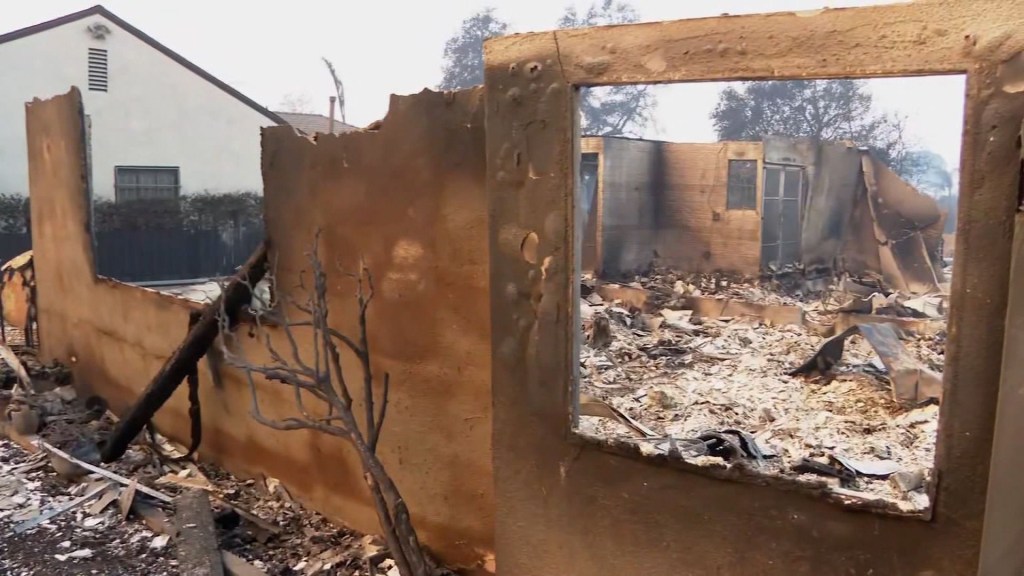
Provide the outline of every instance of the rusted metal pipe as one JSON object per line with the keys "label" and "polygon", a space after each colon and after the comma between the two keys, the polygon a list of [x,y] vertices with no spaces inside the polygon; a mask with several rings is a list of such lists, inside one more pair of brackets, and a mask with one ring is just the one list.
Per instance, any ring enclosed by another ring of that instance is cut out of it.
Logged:
{"label": "rusted metal pipe", "polygon": [[337,98],[336,96],[330,96],[329,100],[330,104],[329,117],[330,122],[329,127],[329,133],[333,135],[335,128],[335,106]]}

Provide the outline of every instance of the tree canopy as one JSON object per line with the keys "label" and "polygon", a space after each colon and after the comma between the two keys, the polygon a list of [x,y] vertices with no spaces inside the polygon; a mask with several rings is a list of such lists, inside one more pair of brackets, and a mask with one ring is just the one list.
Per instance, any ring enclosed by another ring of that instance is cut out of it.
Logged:
{"label": "tree canopy", "polygon": [[[622,136],[640,136],[653,120],[652,115],[657,101],[649,86],[628,86],[585,88],[580,91],[580,107],[582,133],[589,135]],[[483,41],[489,38],[510,33],[510,25],[498,17],[493,8],[486,8],[463,20],[458,32],[446,42],[443,59],[443,77],[437,88],[445,90],[463,89],[484,83]],[[597,0],[585,11],[581,12],[571,6],[567,8],[557,23],[558,28],[575,28],[638,22],[639,16],[635,9],[625,0]]]}
{"label": "tree canopy", "polygon": [[450,38],[445,44],[443,60],[443,76],[438,88],[444,90],[455,90],[469,88],[483,83],[484,62],[483,57],[483,42],[487,39],[508,33],[509,24],[497,17],[494,8],[485,8],[462,21],[459,32]]}
{"label": "tree canopy", "polygon": [[959,196],[957,191],[958,183],[954,177],[954,170],[950,168],[942,156],[930,150],[914,150],[907,153],[904,165],[905,178],[919,190],[933,196],[941,209],[947,212],[945,233],[954,233],[956,228]]}
{"label": "tree canopy", "polygon": [[[647,85],[626,85],[620,86],[582,88],[580,94],[580,110],[581,132],[586,135],[617,136],[640,136],[653,121],[653,112],[656,106],[656,97]],[[633,23],[640,21],[638,13],[629,3],[621,0],[597,0],[583,14],[571,6],[567,8],[556,26],[561,29]]]}
{"label": "tree canopy", "polygon": [[928,150],[912,150],[906,156],[905,163],[910,176],[909,181],[920,189],[935,195],[948,194],[954,187],[953,171],[948,167],[944,158],[935,152]]}
{"label": "tree canopy", "polygon": [[910,148],[905,135],[905,120],[897,116],[880,112],[875,108],[873,96],[864,80],[831,80],[760,81],[744,83],[741,87],[727,87],[721,91],[717,105],[711,114],[711,119],[720,140],[758,140],[771,135],[811,138],[821,140],[848,140],[871,149],[894,170],[905,176],[912,165],[909,161]]}

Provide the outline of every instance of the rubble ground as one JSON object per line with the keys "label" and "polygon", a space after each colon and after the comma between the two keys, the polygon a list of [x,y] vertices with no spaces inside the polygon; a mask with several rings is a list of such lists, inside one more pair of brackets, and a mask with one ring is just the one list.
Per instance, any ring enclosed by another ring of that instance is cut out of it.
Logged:
{"label": "rubble ground", "polygon": [[[7,427],[6,410],[20,400],[12,385],[17,379],[11,366],[0,361],[0,407],[6,416],[0,428],[0,575],[178,575],[177,532],[174,522],[174,507],[142,492],[151,489],[169,500],[191,489],[209,493],[219,549],[248,564],[253,571],[271,576],[398,574],[380,539],[361,535],[334,524],[301,506],[276,479],[268,477],[241,480],[214,466],[173,459],[185,452],[157,434],[153,440],[141,434],[118,461],[100,467],[135,484],[136,489],[74,466],[48,449],[49,445],[83,461],[97,463],[96,441],[108,434],[116,418],[93,398],[78,398],[64,367],[40,365],[29,352],[19,351],[18,356],[37,390],[26,401],[44,417],[45,425],[37,436],[20,436]],[[71,503],[78,504],[47,519],[44,514]]]}
{"label": "rubble ground", "polygon": [[14,533],[13,526],[30,519],[44,509],[74,500],[85,484],[78,484],[79,490],[73,490],[51,471],[33,465],[40,462],[10,440],[0,440],[0,565],[0,573],[14,576],[42,574],[57,576],[72,576],[94,574],[173,576],[178,574],[173,543],[159,544],[158,537],[139,522],[118,523],[112,511],[90,517],[81,507],[57,517],[36,529],[23,533]]}
{"label": "rubble ground", "polygon": [[[611,329],[610,343],[593,345],[586,339],[580,350],[580,393],[599,399],[652,431],[653,437],[638,442],[636,428],[612,418],[581,416],[578,432],[591,437],[635,441],[643,453],[668,453],[679,444],[668,439],[695,439],[705,433],[738,430],[749,434],[766,457],[751,463],[758,473],[821,486],[823,482],[842,494],[866,501],[883,501],[903,513],[918,513],[930,507],[925,485],[933,465],[939,411],[936,402],[912,405],[894,400],[885,369],[871,346],[862,336],[850,337],[834,373],[823,377],[790,376],[786,374],[814,355],[826,338],[817,330],[801,325],[772,326],[757,318],[696,319],[690,311],[665,308],[645,313],[617,301],[605,302],[595,292],[580,303],[585,332],[593,330],[594,317],[605,316]],[[733,281],[717,297],[760,299],[762,303],[796,305],[813,310],[818,321],[829,315],[820,295],[771,293],[771,287]],[[903,346],[927,368],[941,373],[944,360],[944,331],[932,336],[905,335]],[[837,457],[869,471],[852,478],[829,477],[797,465],[806,459],[826,464]],[[685,454],[681,455],[692,464],[729,467],[736,460],[701,453]],[[679,284],[664,286],[648,278],[639,283],[652,295],[679,293]],[[693,284],[684,290],[695,293]]]}

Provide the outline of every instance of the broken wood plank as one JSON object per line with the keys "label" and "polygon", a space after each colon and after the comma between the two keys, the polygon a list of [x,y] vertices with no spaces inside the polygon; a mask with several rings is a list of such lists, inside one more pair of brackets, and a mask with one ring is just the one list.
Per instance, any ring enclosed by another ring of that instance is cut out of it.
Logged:
{"label": "broken wood plank", "polygon": [[78,498],[62,505],[41,513],[33,518],[15,526],[13,529],[14,533],[21,533],[37,526],[50,519],[84,504],[108,488],[110,484],[106,483],[97,487]]}
{"label": "broken wood plank", "polygon": [[609,404],[595,397],[584,394],[580,394],[579,403],[579,414],[582,416],[592,416],[612,419],[620,422],[633,430],[641,437],[652,438],[657,436],[653,431],[623,412],[613,407]]}
{"label": "broken wood plank", "polygon": [[130,512],[134,498],[138,485],[136,480],[132,480],[126,489],[121,492],[119,499],[120,521],[125,521]]}
{"label": "broken wood plank", "polygon": [[12,467],[9,471],[10,474],[27,473],[46,466],[48,462],[46,454],[37,450],[26,461],[26,462],[18,466]]}
{"label": "broken wood plank", "polygon": [[[76,464],[85,469],[126,486],[131,485],[134,481],[111,472],[73,457],[42,440],[39,444],[48,451],[58,456]],[[164,502],[171,503],[173,500],[170,496],[142,485],[138,485],[136,489],[140,492]]]}
{"label": "broken wood plank", "polygon": [[240,557],[232,553],[223,550],[221,553],[225,574],[228,576],[267,576],[266,572],[262,571]]}
{"label": "broken wood plank", "polygon": [[892,324],[901,330],[923,336],[930,336],[946,329],[946,321],[941,319],[926,318],[922,319],[916,318],[908,318],[880,315],[840,312],[835,319],[834,329],[836,333],[840,332],[851,326],[869,323],[878,324]]}
{"label": "broken wood plank", "polygon": [[221,492],[221,490],[214,486],[204,478],[197,478],[181,477],[176,474],[168,473],[156,480],[154,484],[161,485],[175,485],[184,488],[206,490],[212,492]]}
{"label": "broken wood plank", "polygon": [[173,474],[168,474],[156,480],[156,484],[172,484],[183,488],[203,490],[211,497],[223,505],[235,510],[241,517],[254,524],[265,531],[277,534],[282,533],[282,528],[270,523],[253,513],[226,499],[222,489],[212,484],[201,472],[196,472],[200,475],[195,478],[183,478]]}
{"label": "broken wood plank", "polygon": [[651,312],[654,310],[647,304],[651,293],[647,290],[633,286],[626,286],[615,284],[602,284],[596,287],[596,293],[606,302],[620,302],[626,307],[630,309],[638,309],[647,312]]}
{"label": "broken wood plank", "polygon": [[268,242],[264,241],[227,285],[217,299],[203,308],[201,316],[179,346],[149,383],[134,405],[115,427],[101,453],[101,460],[108,463],[118,459],[123,455],[132,441],[143,429],[193,369],[214,343],[220,328],[218,318],[222,309],[227,312],[230,325],[234,325],[238,311],[252,298],[250,287],[259,282],[266,273]]}
{"label": "broken wood plank", "polygon": [[0,343],[0,358],[8,364],[14,372],[17,380],[24,388],[28,392],[34,394],[36,393],[33,383],[22,363],[13,351],[6,344]]}
{"label": "broken wood plank", "polygon": [[184,492],[175,499],[175,525],[179,534],[176,550],[180,573],[199,576],[223,576],[225,572],[224,560],[217,545],[217,535],[209,498],[202,490],[192,489]]}
{"label": "broken wood plank", "polygon": [[732,299],[723,299],[700,296],[692,296],[688,298],[688,302],[695,316],[710,319],[722,319],[732,317],[755,317],[763,320],[768,324],[780,326],[785,325],[801,325],[804,321],[804,309],[798,306],[786,305],[763,304]]}
{"label": "broken wood plank", "polygon": [[91,517],[101,513],[105,509],[115,500],[119,499],[119,490],[112,488],[104,493],[93,505],[93,506],[89,508],[88,513]]}
{"label": "broken wood plank", "polygon": [[7,438],[16,444],[31,455],[35,455],[39,453],[40,449],[36,444],[39,438],[38,435],[25,436],[8,427],[7,432]]}
{"label": "broken wood plank", "polygon": [[254,513],[247,510],[227,500],[216,493],[207,490],[207,493],[214,499],[222,504],[231,508],[236,512],[244,519],[254,524],[265,531],[274,534],[281,534],[284,530],[279,526],[275,525],[263,519]]}
{"label": "broken wood plank", "polygon": [[174,537],[177,535],[177,528],[167,516],[162,509],[154,505],[145,502],[140,499],[135,499],[131,505],[131,511],[144,522],[151,531],[156,534],[164,534]]}

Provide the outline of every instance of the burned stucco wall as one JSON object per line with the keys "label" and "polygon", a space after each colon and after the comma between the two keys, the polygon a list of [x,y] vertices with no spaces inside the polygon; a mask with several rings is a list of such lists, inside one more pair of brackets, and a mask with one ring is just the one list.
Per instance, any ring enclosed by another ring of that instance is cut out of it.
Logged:
{"label": "burned stucco wall", "polygon": [[[493,511],[486,212],[482,92],[478,90],[450,94],[428,93],[394,99],[381,130],[323,137],[315,143],[285,127],[266,130],[263,139],[267,226],[280,298],[302,298],[296,287],[317,227],[323,230],[321,249],[330,275],[337,265],[350,270],[363,256],[375,277],[376,295],[368,318],[375,373],[390,372],[390,404],[379,450],[408,503],[422,540],[448,562],[471,566],[487,555],[493,543]],[[186,334],[190,307],[188,302],[94,276],[89,232],[80,93],[73,93],[29,105],[27,119],[42,355],[71,364],[77,384],[103,395],[116,413],[128,408]],[[264,475],[278,478],[298,500],[336,520],[365,532],[378,530],[357,457],[342,440],[306,432],[274,432],[250,419],[248,387],[237,372],[224,368],[219,389],[201,363],[201,396],[204,431],[200,456],[244,476]],[[338,273],[332,277],[329,298],[333,328],[351,333],[355,322],[354,286]],[[162,432],[186,444],[189,437],[188,406],[184,389],[158,412],[155,423]],[[288,415],[293,405],[291,390],[260,381],[261,404],[269,417]],[[256,363],[270,361],[261,344],[243,337],[245,354]],[[354,370],[353,358],[345,358],[346,369]]]}
{"label": "burned stucco wall", "polygon": [[667,187],[664,165],[664,142],[621,138],[602,138],[600,214],[601,219],[599,272],[601,276],[614,277],[649,268],[655,257],[658,222],[658,207]]}
{"label": "burned stucco wall", "polygon": [[941,235],[944,218],[934,199],[918,191],[870,153],[846,142],[817,142],[810,139],[770,137],[764,139],[764,163],[802,166],[805,172],[801,236],[801,261],[806,271],[842,271],[854,274],[883,274],[891,287],[905,291],[920,292],[936,288],[941,279],[936,277],[935,270],[941,270],[940,253]]}
{"label": "burned stucco wall", "polygon": [[814,173],[809,183],[809,197],[805,207],[802,231],[802,261],[805,269],[834,269],[846,238],[852,233],[850,226],[850,215],[857,208],[856,203],[863,200],[863,179],[860,163],[860,152],[856,147],[838,142],[828,142],[819,144]]}
{"label": "burned stucco wall", "polygon": [[660,263],[676,269],[695,272],[723,271],[747,275],[757,275],[760,265],[761,223],[761,209],[762,178],[757,178],[754,209],[737,209],[726,206],[730,160],[757,160],[757,175],[762,173],[763,144],[756,142],[720,142],[711,144],[671,143],[665,147],[665,160],[668,185],[659,214],[657,244]]}
{"label": "burned stucco wall", "polygon": [[[813,169],[817,162],[819,147],[814,140],[807,138],[797,138],[768,135],[762,139],[764,149],[763,153],[765,162],[778,164],[797,165]],[[808,181],[813,180],[813,174],[808,176]]]}
{"label": "burned stucco wall", "polygon": [[[847,238],[847,245],[844,250],[848,254],[855,251],[860,253],[877,252],[878,267],[870,270],[884,279],[888,286],[908,294],[924,294],[939,290],[944,281],[940,250],[945,216],[933,198],[920,192],[903,180],[883,162],[866,150],[860,153],[863,179],[862,209],[855,215],[862,219],[859,225],[862,233]],[[870,226],[872,233],[871,241],[856,241],[865,237],[863,230]],[[867,224],[862,221],[866,215],[870,218]]]}
{"label": "burned stucco wall", "polygon": [[[846,233],[839,244],[840,248],[837,262],[840,269],[856,277],[862,277],[878,273],[883,268],[878,247],[878,241],[870,207],[867,200],[867,189],[861,175],[856,189],[855,198],[848,216],[844,221]],[[835,242],[830,239],[830,243]],[[824,265],[825,261],[820,262]]]}
{"label": "burned stucco wall", "polygon": [[[315,145],[284,127],[264,129],[265,217],[273,256],[278,255],[277,280],[298,279],[316,227],[323,231],[324,256],[343,269],[354,270],[362,257],[374,275],[376,291],[369,319],[377,373],[389,372],[392,400],[381,446],[383,459],[401,489],[428,546],[444,550],[446,556],[465,564],[487,550],[492,539],[494,503],[491,464],[491,406],[488,308],[487,198],[484,189],[485,160],[482,89],[453,93],[424,92],[414,96],[393,98],[381,130],[320,137]],[[352,334],[357,325],[352,284],[340,283],[330,300],[337,328]],[[361,527],[375,525],[378,519],[362,500]],[[334,474],[325,471],[323,480],[328,483]],[[361,481],[361,471],[350,478]],[[311,461],[323,461],[311,452]]]}
{"label": "burned stucco wall", "polygon": [[[999,385],[1010,256],[1010,234],[1018,196],[1019,152],[1016,148],[1024,102],[1021,94],[1001,89],[1000,65],[1024,50],[1019,3],[981,0],[970,3],[933,1],[789,14],[740,16],[550,32],[494,39],[485,44],[489,197],[491,204],[491,264],[495,474],[497,502],[497,555],[503,576],[629,574],[660,576],[870,574],[957,576],[976,573],[979,561],[993,423]],[[707,477],[695,471],[573,438],[570,418],[579,326],[573,273],[572,212],[574,86],[607,84],[951,73],[968,73],[961,200],[944,391],[938,449],[936,506],[931,522],[851,513],[809,495]],[[536,234],[535,249],[524,255],[522,239]],[[989,574],[1013,574],[1004,562]]]}
{"label": "burned stucco wall", "polygon": [[758,272],[760,253],[760,213],[758,209],[761,186],[757,179],[757,201],[754,209],[731,209],[727,207],[728,168],[729,160],[756,160],[761,167],[762,144],[752,142],[724,142],[709,144],[677,143],[619,138],[602,138],[602,166],[600,204],[600,274],[606,277],[616,277],[657,265],[693,272],[724,271],[753,275]]}

